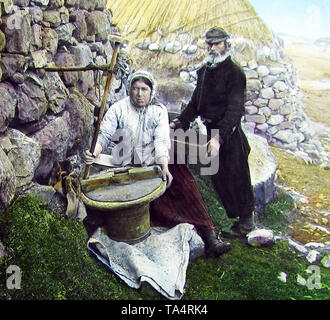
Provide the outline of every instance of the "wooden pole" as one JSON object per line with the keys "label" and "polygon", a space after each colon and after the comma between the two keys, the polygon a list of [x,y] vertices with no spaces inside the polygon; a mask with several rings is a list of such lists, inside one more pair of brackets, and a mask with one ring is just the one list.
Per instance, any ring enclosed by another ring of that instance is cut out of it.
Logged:
{"label": "wooden pole", "polygon": [[[115,42],[115,46],[110,65],[109,70],[108,68],[109,73],[106,80],[106,84],[101,102],[100,109],[96,126],[91,146],[89,151],[92,155],[94,153],[100,128],[103,117],[105,107],[110,90],[111,85],[113,81],[114,76],[114,71],[120,46],[120,42]],[[86,165],[85,170],[83,177],[83,179],[86,179],[89,175],[89,173],[90,165]]]}

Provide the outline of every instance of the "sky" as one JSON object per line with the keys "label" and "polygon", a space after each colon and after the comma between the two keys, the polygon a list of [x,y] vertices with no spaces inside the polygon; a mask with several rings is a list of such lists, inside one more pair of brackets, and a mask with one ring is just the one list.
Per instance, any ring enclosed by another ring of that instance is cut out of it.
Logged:
{"label": "sky", "polygon": [[330,0],[268,0],[249,0],[249,2],[254,8],[261,18],[272,31],[279,33],[284,33],[297,36],[303,36],[307,38],[311,38],[330,37]]}

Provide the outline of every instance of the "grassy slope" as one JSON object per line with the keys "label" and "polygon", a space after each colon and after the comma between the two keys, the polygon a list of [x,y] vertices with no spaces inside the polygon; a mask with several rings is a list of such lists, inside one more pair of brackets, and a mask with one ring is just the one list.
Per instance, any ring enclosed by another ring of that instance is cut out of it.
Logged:
{"label": "grassy slope", "polygon": [[[164,299],[148,286],[138,290],[131,289],[119,281],[95,259],[89,256],[86,247],[87,235],[81,223],[63,218],[48,211],[45,203],[31,196],[26,196],[19,199],[5,214],[1,215],[0,231],[1,241],[13,250],[13,255],[0,260],[0,299],[66,299],[70,300],[83,299],[103,299],[116,300],[139,299]],[[303,276],[308,265],[287,247],[286,242],[276,243],[272,248],[253,248],[234,240],[232,250],[216,260],[207,260],[200,258],[191,263],[187,272],[187,280],[188,288],[183,299],[321,299],[328,299],[330,278],[328,269],[321,268],[323,288],[319,290],[310,290],[296,284],[297,273]],[[232,223],[223,214],[212,190],[201,179],[200,186],[207,205],[218,226]],[[17,264],[22,269],[22,290],[8,290],[5,286],[7,276],[5,270],[11,264]],[[274,215],[286,222],[283,213],[293,205],[280,198],[274,208],[270,208],[267,215]],[[288,283],[284,284],[277,279],[278,274],[282,271],[288,274]],[[272,226],[271,218],[268,225]]]}

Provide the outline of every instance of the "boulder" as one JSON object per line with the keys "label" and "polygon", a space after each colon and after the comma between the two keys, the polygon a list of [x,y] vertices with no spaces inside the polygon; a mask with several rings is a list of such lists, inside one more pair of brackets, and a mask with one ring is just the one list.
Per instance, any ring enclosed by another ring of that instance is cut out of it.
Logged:
{"label": "boulder", "polygon": [[267,229],[256,229],[247,234],[248,243],[252,246],[256,247],[263,246],[270,246],[274,244],[274,235],[272,231]]}
{"label": "boulder", "polygon": [[25,123],[35,121],[40,119],[42,115],[46,113],[48,105],[43,86],[43,81],[32,73],[28,73],[24,82],[17,86],[17,90],[18,102],[17,108],[18,112],[17,119],[19,123]]}
{"label": "boulder", "polygon": [[[10,205],[11,201],[14,199],[16,188],[16,177],[15,170],[12,164],[5,153],[1,147],[0,150],[0,212]],[[0,140],[0,145],[1,143],[1,138]]]}
{"label": "boulder", "polygon": [[55,162],[65,159],[68,147],[69,141],[69,130],[66,118],[68,116],[66,111],[64,111],[62,117],[58,117],[51,121],[43,128],[39,131],[30,136],[40,144],[42,149],[42,153],[39,165],[35,172],[35,178],[37,183],[44,184],[48,184],[48,179]]}
{"label": "boulder", "polygon": [[4,133],[7,128],[9,124],[13,119],[15,115],[15,112],[17,103],[17,99],[14,88],[9,84],[4,83],[0,83],[0,133]]}
{"label": "boulder", "polygon": [[36,169],[39,164],[39,160],[41,155],[41,148],[38,142],[27,136],[21,132],[15,129],[8,129],[7,135],[13,147],[7,151],[7,157],[11,162],[14,168],[16,177],[16,193],[21,193],[19,192],[25,191],[32,181],[34,177],[34,173]]}
{"label": "boulder", "polygon": [[30,46],[32,38],[31,16],[27,14],[25,10],[19,10],[11,15],[5,16],[3,17],[4,31],[6,35],[6,51],[9,53],[17,53],[28,54],[30,51]]}
{"label": "boulder", "polygon": [[249,156],[249,163],[251,176],[251,180],[254,190],[256,202],[257,211],[264,207],[267,203],[271,202],[275,197],[276,187],[274,183],[276,173],[277,165],[276,159],[273,154],[268,144],[266,139],[260,136],[248,133],[247,134],[248,140],[251,148],[251,152]]}
{"label": "boulder", "polygon": [[87,34],[88,36],[95,35],[95,40],[98,41],[103,41],[108,40],[108,35],[111,34],[111,24],[108,16],[105,12],[99,11],[93,11],[89,13],[88,13],[86,18],[87,30]]}

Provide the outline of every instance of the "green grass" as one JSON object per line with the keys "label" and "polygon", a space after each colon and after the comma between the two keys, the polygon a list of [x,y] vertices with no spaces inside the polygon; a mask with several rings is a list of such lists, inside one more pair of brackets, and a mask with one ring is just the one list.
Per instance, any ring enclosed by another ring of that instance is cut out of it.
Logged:
{"label": "green grass", "polygon": [[[148,285],[136,290],[128,287],[104,268],[102,264],[88,254],[86,247],[87,234],[81,222],[68,219],[50,212],[46,204],[31,194],[18,199],[7,211],[0,216],[0,237],[2,242],[12,250],[13,254],[0,260],[0,299],[10,299],[14,300],[25,299],[68,300],[107,300],[152,300],[165,299]],[[205,259],[201,257],[190,263],[187,272],[187,289],[182,299],[197,300],[232,300],[277,299],[281,300],[304,299],[324,300],[329,299],[330,274],[328,270],[321,267],[321,280],[323,288],[310,290],[296,283],[297,274],[303,275],[308,264],[289,249],[287,243],[280,242],[269,248],[253,248],[234,239],[232,249],[218,259]],[[201,191],[211,215],[218,229],[231,225],[232,221],[227,218],[207,180],[199,180]],[[6,288],[7,267],[14,264],[22,270],[21,290],[10,290]],[[284,199],[277,199],[264,213],[269,216],[282,214],[288,205]],[[283,283],[276,279],[281,271],[288,274],[288,283]],[[270,219],[268,223],[272,225],[274,220]]]}

